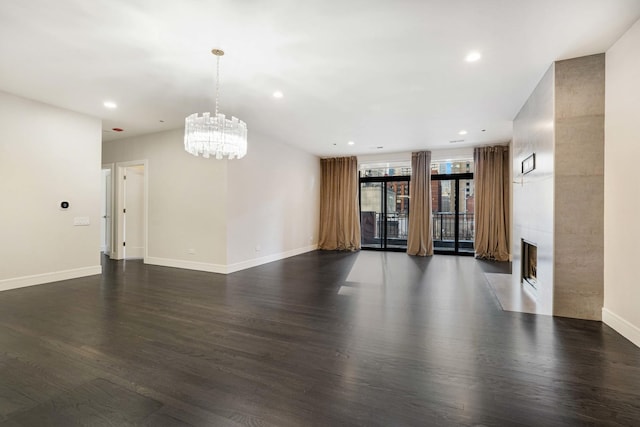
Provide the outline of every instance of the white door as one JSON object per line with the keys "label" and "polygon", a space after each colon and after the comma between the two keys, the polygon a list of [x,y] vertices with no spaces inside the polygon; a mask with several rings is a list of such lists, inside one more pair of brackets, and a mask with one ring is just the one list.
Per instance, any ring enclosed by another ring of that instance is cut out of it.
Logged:
{"label": "white door", "polygon": [[124,192],[124,243],[125,259],[144,258],[144,165],[125,167]]}
{"label": "white door", "polygon": [[102,169],[102,191],[101,214],[101,251],[109,256],[111,252],[112,232],[112,219],[111,215],[112,209],[111,210],[112,197],[111,188],[112,184],[111,169]]}

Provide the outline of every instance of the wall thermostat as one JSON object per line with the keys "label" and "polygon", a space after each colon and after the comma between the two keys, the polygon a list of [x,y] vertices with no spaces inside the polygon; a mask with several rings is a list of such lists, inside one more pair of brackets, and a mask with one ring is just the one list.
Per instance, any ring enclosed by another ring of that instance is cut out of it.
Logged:
{"label": "wall thermostat", "polygon": [[60,204],[60,208],[61,210],[65,210],[69,208],[70,205],[68,201],[61,201]]}

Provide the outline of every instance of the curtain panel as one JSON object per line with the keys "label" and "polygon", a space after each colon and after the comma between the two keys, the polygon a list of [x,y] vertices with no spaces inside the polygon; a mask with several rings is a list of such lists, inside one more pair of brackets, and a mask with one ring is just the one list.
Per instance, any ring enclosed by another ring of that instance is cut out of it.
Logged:
{"label": "curtain panel", "polygon": [[510,222],[509,215],[510,204],[509,199],[510,182],[509,177],[509,147],[504,146],[474,148],[474,155],[475,171],[474,175],[475,185],[475,252],[477,258],[501,261],[509,261],[510,236],[509,227]]}
{"label": "curtain panel", "polygon": [[412,174],[410,184],[409,223],[408,230],[407,252],[409,255],[428,256],[433,255],[432,219],[430,164],[431,162],[431,151],[412,152]]}
{"label": "curtain panel", "polygon": [[357,157],[351,157],[321,159],[320,223],[319,238],[319,249],[326,250],[345,250],[350,251],[359,250],[361,246],[361,237],[358,198],[358,181]]}

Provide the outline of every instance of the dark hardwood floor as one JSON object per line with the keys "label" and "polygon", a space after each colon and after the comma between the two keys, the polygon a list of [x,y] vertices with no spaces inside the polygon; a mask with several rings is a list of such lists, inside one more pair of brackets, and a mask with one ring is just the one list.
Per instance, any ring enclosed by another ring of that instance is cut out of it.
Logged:
{"label": "dark hardwood floor", "polygon": [[0,426],[139,426],[308,426],[368,425],[377,426],[480,425],[489,426],[640,425],[640,350],[603,323],[501,311],[483,276],[483,271],[499,272],[508,266],[479,261],[469,257],[437,256],[421,259],[398,253],[366,252],[354,253],[314,252],[226,276],[125,262],[104,261],[104,275],[0,292]]}

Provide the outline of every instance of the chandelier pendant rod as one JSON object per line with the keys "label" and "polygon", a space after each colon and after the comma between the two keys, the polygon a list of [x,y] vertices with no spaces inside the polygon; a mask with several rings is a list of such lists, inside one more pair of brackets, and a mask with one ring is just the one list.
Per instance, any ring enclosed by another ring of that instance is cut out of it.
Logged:
{"label": "chandelier pendant rod", "polygon": [[220,72],[220,55],[216,55],[217,62],[216,73],[216,87],[215,108],[215,117],[217,117],[219,109],[219,104]]}
{"label": "chandelier pendant rod", "polygon": [[219,104],[220,70],[220,57],[224,55],[224,51],[220,49],[212,49],[212,54],[216,56],[217,61],[216,68],[216,86],[215,109],[215,117],[217,117],[219,109]]}

